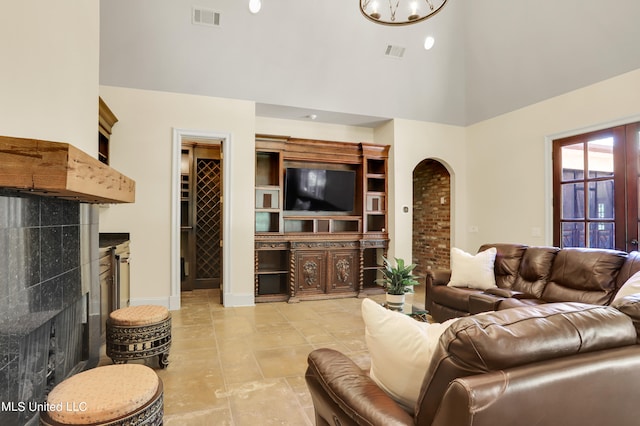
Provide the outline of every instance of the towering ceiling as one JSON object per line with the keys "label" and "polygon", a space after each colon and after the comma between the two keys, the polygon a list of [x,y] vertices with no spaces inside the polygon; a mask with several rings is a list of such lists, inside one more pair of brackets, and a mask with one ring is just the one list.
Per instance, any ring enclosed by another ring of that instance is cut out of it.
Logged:
{"label": "towering ceiling", "polygon": [[[101,0],[100,84],[256,101],[258,115],[300,120],[313,113],[321,121],[370,126],[391,117],[459,125],[468,125],[606,79],[640,67],[640,2],[633,0],[567,0],[547,2],[516,0],[449,0],[440,13],[422,23],[401,27],[388,27],[369,22],[359,13],[357,0],[263,0],[262,10],[255,16],[248,11],[248,0]],[[219,12],[219,26],[192,24],[193,7]],[[389,46],[405,49],[401,58],[384,55]],[[436,38],[435,46],[427,52],[422,46],[428,34]]]}

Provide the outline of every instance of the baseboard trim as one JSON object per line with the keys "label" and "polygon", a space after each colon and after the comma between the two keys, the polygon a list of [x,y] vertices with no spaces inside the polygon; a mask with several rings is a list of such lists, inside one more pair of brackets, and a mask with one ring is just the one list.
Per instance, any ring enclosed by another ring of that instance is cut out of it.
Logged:
{"label": "baseboard trim", "polygon": [[[153,298],[135,298],[130,300],[130,306],[149,305],[156,305],[163,306],[171,310],[179,310],[181,307],[180,295],[172,296]],[[236,294],[228,293],[224,295],[224,307],[246,307],[255,306],[254,294]]]}
{"label": "baseboard trim", "polygon": [[246,307],[255,306],[254,294],[241,294],[225,293],[223,298],[225,307]]}

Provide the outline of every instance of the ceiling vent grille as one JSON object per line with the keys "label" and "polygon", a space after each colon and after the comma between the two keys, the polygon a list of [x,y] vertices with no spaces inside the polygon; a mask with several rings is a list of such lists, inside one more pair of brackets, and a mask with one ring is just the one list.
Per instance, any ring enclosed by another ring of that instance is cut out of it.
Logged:
{"label": "ceiling vent grille", "polygon": [[396,59],[400,59],[404,56],[405,50],[405,48],[400,46],[388,45],[385,51],[385,56]]}
{"label": "ceiling vent grille", "polygon": [[220,13],[213,10],[194,7],[192,11],[192,23],[195,24],[205,25],[215,27],[220,27]]}

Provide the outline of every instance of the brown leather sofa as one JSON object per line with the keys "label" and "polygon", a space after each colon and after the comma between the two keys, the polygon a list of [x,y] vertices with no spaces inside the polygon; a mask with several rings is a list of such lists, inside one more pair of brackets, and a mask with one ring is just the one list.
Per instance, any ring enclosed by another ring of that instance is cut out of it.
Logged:
{"label": "brown leather sofa", "polygon": [[640,405],[636,400],[637,388],[640,381],[640,347],[634,322],[627,314],[636,315],[640,312],[640,299],[629,296],[620,301],[621,311],[613,307],[572,303],[549,303],[474,315],[459,319],[443,333],[424,377],[420,394],[413,417],[402,409],[362,370],[344,354],[328,348],[314,350],[309,356],[306,379],[313,401],[317,425],[432,425],[436,426],[553,425],[637,425],[640,418]]}
{"label": "brown leather sofa", "polygon": [[447,286],[451,276],[451,270],[432,270],[427,273],[426,286],[426,307],[436,322],[442,322],[448,319],[483,312],[525,306],[533,306],[553,302],[576,302],[608,306],[616,293],[628,278],[640,269],[640,253],[601,249],[542,247],[534,247],[518,244],[484,244],[478,251],[483,251],[494,246],[497,250],[494,268],[497,288],[486,290],[463,287],[451,287]]}

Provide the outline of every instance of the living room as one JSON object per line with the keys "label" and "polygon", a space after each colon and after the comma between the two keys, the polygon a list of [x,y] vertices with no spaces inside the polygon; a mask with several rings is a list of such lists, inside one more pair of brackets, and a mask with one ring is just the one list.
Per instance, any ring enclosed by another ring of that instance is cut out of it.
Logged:
{"label": "living room", "polygon": [[[111,166],[136,181],[136,203],[99,207],[100,232],[130,232],[132,244],[131,304],[159,304],[174,310],[181,307],[174,236],[175,212],[171,212],[176,130],[224,138],[228,142],[225,167],[229,178],[224,266],[224,301],[229,307],[254,305],[254,196],[255,174],[253,170],[256,134],[285,135],[301,138],[390,145],[388,230],[390,239],[389,255],[409,259],[412,254],[412,216],[401,208],[412,205],[412,171],[424,159],[435,159],[446,166],[451,175],[451,245],[473,253],[486,242],[515,242],[532,245],[551,244],[551,140],[562,137],[639,120],[640,60],[636,20],[640,13],[636,2],[622,1],[604,11],[590,5],[581,12],[576,3],[557,7],[558,18],[548,23],[549,14],[543,10],[524,15],[529,6],[520,3],[503,16],[500,1],[483,5],[451,0],[433,22],[450,26],[436,45],[459,30],[458,22],[471,20],[474,37],[457,34],[451,61],[465,70],[462,80],[448,82],[442,72],[433,75],[424,70],[425,78],[440,78],[451,94],[446,106],[457,111],[475,110],[475,119],[461,114],[457,121],[438,119],[435,113],[423,119],[365,108],[355,101],[332,103],[313,90],[313,82],[288,96],[286,82],[262,87],[255,93],[201,95],[150,86],[142,76],[136,87],[120,84],[117,74],[103,75],[101,62],[118,56],[104,48],[110,42],[101,31],[126,32],[123,22],[104,22],[110,15],[125,16],[124,2],[63,1],[53,4],[31,1],[2,6],[0,31],[6,64],[0,71],[1,110],[0,135],[67,142],[97,157],[96,128],[100,96],[119,118],[112,135]],[[346,116],[380,116],[386,120],[375,127],[259,115],[261,105],[275,103],[318,111],[336,110]],[[495,55],[497,47],[481,44],[502,39],[478,30],[482,26],[522,30],[503,39],[532,44],[537,32],[557,36],[548,42],[539,41],[540,51],[522,48],[519,57]],[[411,92],[396,92],[382,79],[373,91],[390,104],[403,103],[403,97],[413,97]],[[514,91],[527,101],[485,113],[490,100]],[[502,91],[485,92],[484,79],[460,93],[474,74],[491,75],[492,80],[503,80]],[[576,66],[557,71],[544,47],[557,46],[555,54],[574,58]],[[557,85],[542,93],[527,93],[534,76],[548,74]],[[176,19],[175,10],[167,10],[158,18],[147,17],[146,27]],[[229,2],[207,1],[198,6],[236,10]],[[582,82],[583,69],[594,67],[601,78]],[[192,2],[180,2],[181,19],[190,20]],[[139,19],[156,4],[138,3],[134,16]],[[593,41],[593,34],[599,35],[598,49],[580,44],[577,40]],[[521,64],[506,75],[499,71],[508,61]],[[135,70],[150,75],[160,72],[155,64]],[[329,6],[341,11],[344,2],[333,1]],[[571,31],[566,30],[567,21],[581,24]],[[404,75],[388,74],[388,80],[405,79]],[[362,27],[368,31],[376,25],[364,21]],[[234,64],[230,59],[225,64],[233,75]],[[164,48],[143,44],[150,51]],[[367,93],[371,89],[362,86],[358,93]],[[270,91],[280,94],[272,99],[267,95]],[[424,103],[437,103],[426,95]],[[429,21],[412,27],[429,27]],[[617,68],[608,71],[607,65],[615,63]],[[270,13],[266,1],[262,13]],[[484,51],[491,60],[481,60]]]}

